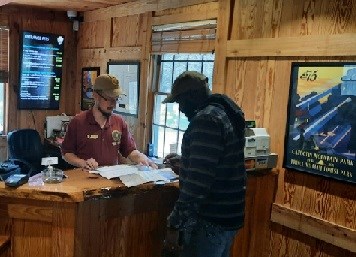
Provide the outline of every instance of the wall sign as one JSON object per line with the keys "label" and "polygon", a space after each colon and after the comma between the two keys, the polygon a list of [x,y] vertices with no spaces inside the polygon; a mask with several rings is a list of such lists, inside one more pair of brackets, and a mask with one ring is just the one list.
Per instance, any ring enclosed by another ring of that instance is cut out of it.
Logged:
{"label": "wall sign", "polygon": [[356,183],[356,166],[355,162],[356,148],[356,63],[340,63],[293,63],[291,73],[290,97],[289,101],[284,162],[284,167],[333,178],[340,180]]}

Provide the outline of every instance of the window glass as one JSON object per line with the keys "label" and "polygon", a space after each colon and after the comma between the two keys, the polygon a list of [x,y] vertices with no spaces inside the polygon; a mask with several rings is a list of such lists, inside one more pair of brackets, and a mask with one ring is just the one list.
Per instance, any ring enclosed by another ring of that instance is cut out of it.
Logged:
{"label": "window glass", "polygon": [[202,72],[202,63],[200,62],[188,62],[188,70],[193,71]]}
{"label": "window glass", "polygon": [[162,104],[162,102],[166,97],[166,95],[156,95],[155,98],[155,105],[154,112],[153,123],[159,125],[165,125],[166,121],[166,104]]}
{"label": "window glass", "polygon": [[152,129],[153,133],[153,141],[152,141],[154,145],[154,155],[162,157],[165,156],[164,153],[164,144],[165,128],[161,126],[153,125]]}
{"label": "window glass", "polygon": [[174,60],[178,61],[176,60],[180,61],[178,60],[183,60],[185,61],[189,59],[190,54],[175,54],[174,59]]}
{"label": "window glass", "polygon": [[203,74],[208,78],[209,88],[212,89],[213,75],[213,68],[214,66],[212,62],[208,62],[204,64],[203,69]]}
{"label": "window glass", "polygon": [[187,59],[188,60],[201,61],[203,56],[205,55],[197,54],[190,54]]}
{"label": "window glass", "polygon": [[173,77],[174,78],[173,81],[182,73],[187,70],[187,62],[175,62],[174,66]]}
{"label": "window glass", "polygon": [[171,89],[173,77],[172,78],[173,68],[173,62],[162,62],[161,67],[161,81],[159,87],[159,91],[169,93]]}
{"label": "window glass", "polygon": [[167,113],[166,126],[172,128],[178,128],[179,116],[179,105],[175,103],[167,103]]}
{"label": "window glass", "polygon": [[187,118],[184,114],[180,112],[179,123],[179,128],[180,130],[184,130],[184,132],[187,128],[189,124],[189,122]]}
{"label": "window glass", "polygon": [[178,149],[177,154],[181,155],[181,149],[182,141],[184,133],[184,131],[179,131],[178,145]]}
{"label": "window glass", "polygon": [[177,153],[178,141],[178,130],[172,129],[167,128],[165,131],[166,135],[165,140],[164,152],[164,156],[170,153]]}
{"label": "window glass", "polygon": [[175,54],[168,53],[163,55],[162,56],[162,60],[173,60],[173,59],[175,55]]}
{"label": "window glass", "polygon": [[215,57],[215,55],[213,54],[203,54],[202,56],[204,61],[214,61]]}

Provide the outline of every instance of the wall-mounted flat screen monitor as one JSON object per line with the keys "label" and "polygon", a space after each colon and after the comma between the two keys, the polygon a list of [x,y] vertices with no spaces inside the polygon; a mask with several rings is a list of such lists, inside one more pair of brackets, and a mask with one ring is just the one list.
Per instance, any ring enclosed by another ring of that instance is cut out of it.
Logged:
{"label": "wall-mounted flat screen monitor", "polygon": [[20,47],[20,83],[18,93],[18,109],[42,109],[55,110],[59,109],[62,80],[63,59],[64,49],[64,36],[55,34],[35,32],[23,31]]}

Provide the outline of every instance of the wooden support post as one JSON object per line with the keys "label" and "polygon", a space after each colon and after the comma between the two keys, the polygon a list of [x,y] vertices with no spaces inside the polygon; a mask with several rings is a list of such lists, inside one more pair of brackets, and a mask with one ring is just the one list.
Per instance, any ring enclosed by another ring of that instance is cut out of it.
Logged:
{"label": "wooden support post", "polygon": [[226,52],[229,29],[230,14],[231,2],[230,0],[220,0],[219,3],[218,19],[217,28],[217,32],[215,44],[215,60],[213,82],[213,92],[218,93],[225,93],[226,73]]}

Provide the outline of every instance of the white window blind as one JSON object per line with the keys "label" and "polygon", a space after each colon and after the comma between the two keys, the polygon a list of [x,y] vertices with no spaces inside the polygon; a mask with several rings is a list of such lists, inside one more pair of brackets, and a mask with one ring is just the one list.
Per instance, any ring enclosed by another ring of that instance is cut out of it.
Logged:
{"label": "white window blind", "polygon": [[168,24],[152,26],[152,54],[173,53],[201,53],[212,52],[214,49],[215,38],[216,32],[216,19],[212,20],[208,20],[191,22]]}

